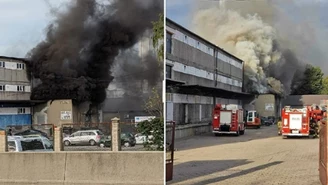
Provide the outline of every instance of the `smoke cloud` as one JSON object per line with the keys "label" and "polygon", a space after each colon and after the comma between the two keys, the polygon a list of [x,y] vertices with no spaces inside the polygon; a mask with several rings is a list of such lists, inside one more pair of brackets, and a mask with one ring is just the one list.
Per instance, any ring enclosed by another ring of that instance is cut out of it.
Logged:
{"label": "smoke cloud", "polygon": [[72,99],[78,103],[90,101],[96,104],[102,103],[106,97],[106,89],[110,83],[114,78],[111,71],[114,61],[120,52],[130,48],[138,42],[146,31],[152,28],[151,22],[158,20],[159,13],[163,12],[163,0],[114,0],[102,3],[92,0],[73,0],[68,6],[66,11],[61,13],[57,12],[55,21],[48,26],[46,39],[29,52],[28,57],[31,61],[30,68],[33,77],[39,79],[39,84],[33,88],[31,99]]}
{"label": "smoke cloud", "polygon": [[[317,12],[319,7],[317,3],[309,4],[303,4],[298,1],[285,1],[281,0],[273,1],[266,0],[228,1],[221,0],[220,3],[202,3],[202,5],[195,3],[196,7],[193,13],[193,23],[192,27],[195,32],[221,47],[244,61],[247,86],[249,92],[287,94],[290,92],[290,85],[295,72],[304,70],[304,63],[309,63],[323,66],[328,58],[328,53],[319,48],[327,45],[318,39],[323,38],[327,33],[320,25]],[[283,7],[293,7],[293,13],[289,10],[284,10]]]}

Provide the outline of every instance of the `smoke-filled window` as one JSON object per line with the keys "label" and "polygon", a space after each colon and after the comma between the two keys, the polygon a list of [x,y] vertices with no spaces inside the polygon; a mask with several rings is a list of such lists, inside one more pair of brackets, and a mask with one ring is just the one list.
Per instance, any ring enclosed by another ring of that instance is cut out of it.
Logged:
{"label": "smoke-filled window", "polygon": [[166,38],[166,52],[168,53],[172,53],[172,34],[168,32],[167,31]]}

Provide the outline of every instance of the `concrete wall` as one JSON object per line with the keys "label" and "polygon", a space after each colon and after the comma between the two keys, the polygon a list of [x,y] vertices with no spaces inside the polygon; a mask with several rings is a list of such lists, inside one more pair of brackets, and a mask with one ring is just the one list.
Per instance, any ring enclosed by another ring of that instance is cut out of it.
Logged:
{"label": "concrete wall", "polygon": [[[33,115],[33,123],[36,124],[42,124],[46,123],[53,124],[56,126],[60,126],[61,124],[77,122],[74,118],[74,116],[77,116],[76,109],[73,109],[73,105],[71,100],[56,100],[52,101],[49,101],[46,103],[38,105],[34,107]],[[61,111],[70,111],[71,113],[71,118],[69,119],[61,119]]]}
{"label": "concrete wall", "polygon": [[[175,131],[175,139],[179,139],[188,137],[192,136],[199,135],[211,132],[212,128],[213,127],[209,124],[203,123],[205,124],[197,124],[181,125],[177,125]],[[171,136],[172,134],[171,128],[166,131],[167,136]]]}
{"label": "concrete wall", "polygon": [[100,184],[104,185],[115,184],[153,184],[155,185],[164,184],[164,156],[163,152],[55,152],[51,153],[0,153],[0,184],[13,185],[28,185],[32,184],[49,185],[59,185]]}
{"label": "concrete wall", "polygon": [[[275,96],[272,94],[265,94],[263,95],[259,95],[255,102],[255,109],[258,113],[261,116],[265,117],[272,116],[276,116],[277,109],[276,104]],[[271,106],[272,104],[272,108]]]}

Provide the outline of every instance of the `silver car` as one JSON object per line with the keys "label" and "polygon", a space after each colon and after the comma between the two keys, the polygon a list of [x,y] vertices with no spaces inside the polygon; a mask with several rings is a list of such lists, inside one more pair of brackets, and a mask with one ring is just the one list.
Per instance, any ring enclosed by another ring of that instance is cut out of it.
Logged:
{"label": "silver car", "polygon": [[100,140],[103,135],[104,137],[104,134],[99,130],[81,130],[76,132],[75,132],[68,136],[64,137],[63,141],[65,146],[74,145],[89,145],[93,146],[97,144]]}

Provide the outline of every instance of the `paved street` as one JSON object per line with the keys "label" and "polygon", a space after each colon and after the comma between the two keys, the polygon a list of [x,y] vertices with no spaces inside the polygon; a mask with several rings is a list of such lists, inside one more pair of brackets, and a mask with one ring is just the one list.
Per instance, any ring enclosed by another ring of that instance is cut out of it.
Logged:
{"label": "paved street", "polygon": [[237,137],[233,136],[224,136],[216,137],[211,134],[203,135],[177,141],[175,145],[178,151],[175,152],[174,180],[167,184],[192,184],[201,185],[208,184],[231,185],[314,185],[320,185],[318,170],[318,147],[319,139],[298,138],[284,139],[276,134],[277,132],[276,125],[268,127],[263,127],[260,129],[247,129],[245,135]]}

